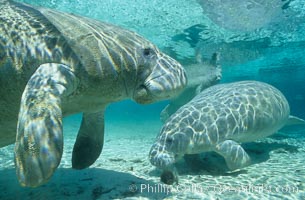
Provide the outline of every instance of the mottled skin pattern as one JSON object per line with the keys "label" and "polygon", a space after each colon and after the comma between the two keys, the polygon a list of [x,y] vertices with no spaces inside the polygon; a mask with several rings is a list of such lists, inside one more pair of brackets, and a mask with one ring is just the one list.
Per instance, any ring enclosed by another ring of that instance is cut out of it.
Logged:
{"label": "mottled skin pattern", "polygon": [[202,91],[207,88],[218,83],[222,77],[222,72],[221,67],[219,63],[219,53],[214,53],[210,60],[203,60],[200,54],[196,55],[198,64],[194,64],[185,66],[186,74],[188,78],[188,82],[186,88],[177,96],[171,99],[169,103],[162,111],[160,115],[160,118],[163,123],[174,113],[182,106],[189,102],[193,98]]}
{"label": "mottled skin pattern", "polygon": [[15,150],[15,160],[17,175],[20,183],[24,186],[36,187],[44,183],[50,178],[60,162],[63,150],[62,117],[70,114],[82,112],[83,116],[82,123],[73,149],[72,162],[73,168],[80,169],[90,166],[99,156],[103,147],[104,135],[104,110],[109,103],[126,99],[132,99],[138,103],[145,104],[172,97],[180,92],[186,84],[186,75],[181,65],[173,59],[162,53],[151,43],[136,33],[99,21],[43,8],[38,8],[10,1],[0,0],[0,128],[0,147],[12,144],[16,141]]}
{"label": "mottled skin pattern", "polygon": [[150,162],[154,165],[165,170],[174,169],[173,165],[178,158],[186,154],[196,154],[209,151],[214,151],[224,157],[228,166],[232,170],[242,168],[250,164],[250,159],[248,155],[238,143],[249,142],[266,137],[274,133],[286,124],[289,118],[290,109],[287,101],[281,92],[272,86],[265,83],[253,81],[242,81],[233,83],[215,85],[203,91],[187,104],[181,108],[167,120],[151,149],[149,154]]}

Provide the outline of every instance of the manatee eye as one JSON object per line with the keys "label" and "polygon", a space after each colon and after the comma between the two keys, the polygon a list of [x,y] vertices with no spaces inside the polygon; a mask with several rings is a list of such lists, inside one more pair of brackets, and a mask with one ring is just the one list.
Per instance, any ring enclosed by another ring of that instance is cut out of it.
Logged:
{"label": "manatee eye", "polygon": [[167,145],[171,145],[173,142],[173,138],[171,137],[167,137],[166,141]]}
{"label": "manatee eye", "polygon": [[176,146],[177,144],[175,140],[174,142],[174,137],[172,136],[168,136],[165,141],[166,148],[167,150],[172,152],[176,152]]}
{"label": "manatee eye", "polygon": [[143,55],[146,57],[150,56],[151,54],[152,56],[152,49],[150,48],[145,48],[143,51]]}

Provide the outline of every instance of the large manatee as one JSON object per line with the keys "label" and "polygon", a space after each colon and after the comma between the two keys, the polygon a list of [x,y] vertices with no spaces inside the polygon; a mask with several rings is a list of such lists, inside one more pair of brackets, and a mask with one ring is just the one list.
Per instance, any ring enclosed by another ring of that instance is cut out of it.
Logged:
{"label": "large manatee", "polygon": [[62,117],[67,115],[82,112],[83,114],[81,125],[73,150],[72,161],[73,168],[82,169],[91,165],[99,156],[102,150],[104,138],[104,111],[108,104],[125,99],[132,99],[137,102],[143,104],[154,102],[172,97],[181,91],[186,84],[186,75],[181,65],[175,60],[160,52],[158,48],[144,38],[133,32],[99,21],[57,11],[4,0],[0,0],[0,128],[0,147],[15,143],[15,160],[17,175],[21,185],[33,187],[43,184],[50,178],[60,162],[63,150]]}

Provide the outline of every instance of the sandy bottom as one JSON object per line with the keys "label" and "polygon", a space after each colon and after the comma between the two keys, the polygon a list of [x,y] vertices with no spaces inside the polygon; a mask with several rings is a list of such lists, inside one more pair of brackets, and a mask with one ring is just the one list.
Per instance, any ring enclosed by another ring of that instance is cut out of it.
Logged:
{"label": "sandy bottom", "polygon": [[148,160],[148,154],[150,147],[159,131],[161,124],[157,118],[148,120],[128,118],[123,121],[106,120],[106,132],[104,148],[100,158],[89,169],[81,170],[71,170],[71,152],[79,125],[79,119],[69,118],[64,121],[65,144],[63,157],[59,168],[47,184],[35,189],[23,188],[19,186],[15,173],[13,158],[13,145],[0,149],[0,199],[29,199],[33,200],[40,199],[54,199],[58,200],[65,199],[84,199],[89,200],[94,199],[281,199],[305,199],[305,144],[305,129],[292,129],[287,132],[282,131],[270,138],[243,145],[252,158],[253,164],[245,169],[235,172],[229,172],[225,165],[224,160],[215,153],[208,153],[201,155],[199,160],[188,156],[187,162],[181,161],[177,163],[179,174],[179,185],[169,186],[162,184],[159,177],[161,172],[153,167]]}

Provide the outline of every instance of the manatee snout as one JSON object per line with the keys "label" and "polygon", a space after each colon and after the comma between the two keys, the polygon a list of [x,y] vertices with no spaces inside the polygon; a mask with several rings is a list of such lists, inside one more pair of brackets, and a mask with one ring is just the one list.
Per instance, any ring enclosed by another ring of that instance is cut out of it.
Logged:
{"label": "manatee snout", "polygon": [[177,131],[179,132],[172,133],[170,132],[171,128],[167,127],[168,124],[166,124],[161,131],[160,137],[157,140],[152,146],[149,155],[150,163],[157,167],[163,169],[170,167],[170,165],[172,165],[178,160],[185,154],[189,152],[190,146],[191,141],[189,136],[186,134],[182,132]]}
{"label": "manatee snout", "polygon": [[154,144],[151,149],[149,155],[149,159],[152,165],[156,166],[157,168],[164,169],[168,168],[175,163],[175,158],[174,154],[171,153],[160,149],[161,146],[157,144]]}
{"label": "manatee snout", "polygon": [[157,59],[154,63],[155,65],[153,69],[149,75],[145,79],[143,83],[138,86],[135,91],[133,97],[134,100],[139,103],[144,104],[152,103],[158,101],[172,98],[178,95],[185,87],[187,83],[187,79],[185,70],[179,62],[164,54],[160,53],[157,57]]}

